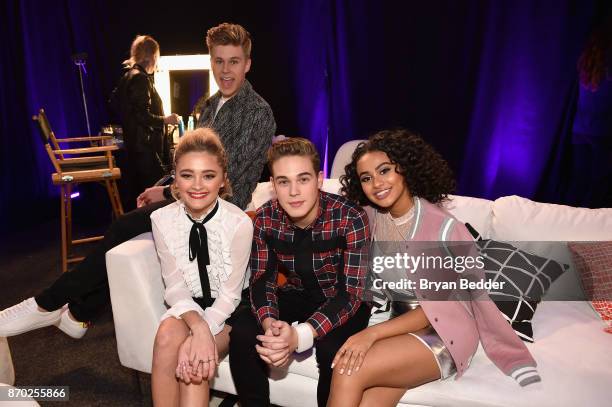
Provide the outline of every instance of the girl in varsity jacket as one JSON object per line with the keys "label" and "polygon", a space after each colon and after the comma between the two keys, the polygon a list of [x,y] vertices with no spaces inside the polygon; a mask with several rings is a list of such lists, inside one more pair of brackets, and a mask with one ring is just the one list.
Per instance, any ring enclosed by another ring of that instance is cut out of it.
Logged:
{"label": "girl in varsity jacket", "polygon": [[[395,406],[407,389],[432,381],[452,376],[461,377],[468,367],[480,341],[488,357],[506,374],[511,376],[522,386],[540,381],[535,362],[526,347],[503,317],[493,302],[486,297],[471,301],[427,301],[426,291],[417,287],[400,301],[392,301],[392,318],[387,321],[371,326],[349,338],[337,353],[333,364],[334,372],[328,406],[382,405]],[[404,130],[379,132],[357,147],[341,181],[344,194],[365,207],[369,217],[371,236],[377,242],[453,242],[473,240],[464,225],[439,205],[454,188],[453,176],[446,162],[421,137]]]}

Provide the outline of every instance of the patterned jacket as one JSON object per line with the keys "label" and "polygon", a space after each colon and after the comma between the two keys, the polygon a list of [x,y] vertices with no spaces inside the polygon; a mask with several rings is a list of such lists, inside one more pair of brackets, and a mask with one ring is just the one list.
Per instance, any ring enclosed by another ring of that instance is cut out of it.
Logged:
{"label": "patterned jacket", "polygon": [[254,91],[250,83],[246,80],[237,94],[225,102],[215,117],[216,108],[221,98],[220,91],[205,101],[198,123],[198,127],[212,127],[219,135],[228,155],[228,175],[233,191],[233,196],[228,200],[241,208],[245,209],[258,182],[266,161],[266,152],[270,145],[276,130],[276,125],[272,111],[267,102]]}
{"label": "patterned jacket", "polygon": [[[369,229],[365,211],[339,195],[320,192],[320,202],[318,215],[311,228],[299,230],[289,219],[277,200],[271,200],[258,209],[254,223],[253,249],[251,255],[251,299],[253,310],[260,323],[268,317],[279,318],[276,290],[279,268],[283,267],[288,273],[287,284],[279,289],[288,290],[307,291],[319,307],[307,320],[317,332],[319,338],[346,322],[361,306],[367,268],[367,244],[369,240]],[[302,239],[295,240],[298,234],[302,234]]]}

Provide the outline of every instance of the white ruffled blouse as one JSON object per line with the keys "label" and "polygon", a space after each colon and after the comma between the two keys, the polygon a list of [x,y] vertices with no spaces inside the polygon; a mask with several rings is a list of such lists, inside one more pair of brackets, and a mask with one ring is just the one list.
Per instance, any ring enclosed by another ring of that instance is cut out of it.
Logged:
{"label": "white ruffled blouse", "polygon": [[196,311],[208,324],[213,335],[218,334],[223,329],[226,320],[240,303],[242,290],[248,286],[250,270],[248,266],[252,243],[253,227],[251,219],[238,207],[222,199],[218,199],[219,207],[216,214],[204,225],[207,232],[210,263],[207,267],[211,293],[211,297],[215,299],[210,307],[203,309],[191,298],[202,296],[197,259],[189,261],[189,235],[193,224],[186,214],[184,205],[178,201],[157,210],[151,214],[153,236],[161,265],[162,275],[165,285],[165,301],[170,307],[160,320],[171,316],[180,319],[182,315],[189,311]]}

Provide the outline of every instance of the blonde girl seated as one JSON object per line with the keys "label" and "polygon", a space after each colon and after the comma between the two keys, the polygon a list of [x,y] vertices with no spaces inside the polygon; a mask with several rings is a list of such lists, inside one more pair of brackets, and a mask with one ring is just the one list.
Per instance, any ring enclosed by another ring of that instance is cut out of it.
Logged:
{"label": "blonde girl seated", "polygon": [[253,227],[250,218],[239,208],[223,199],[231,191],[227,176],[227,155],[219,139],[212,129],[201,128],[185,134],[176,148],[174,162],[176,177],[172,190],[178,201],[151,213],[152,230],[165,284],[165,301],[170,307],[162,317],[155,339],[152,376],[153,403],[157,406],[170,406],[207,405],[209,394],[208,380],[213,379],[218,362],[227,353],[233,313],[240,304],[247,279],[247,270],[252,241]]}

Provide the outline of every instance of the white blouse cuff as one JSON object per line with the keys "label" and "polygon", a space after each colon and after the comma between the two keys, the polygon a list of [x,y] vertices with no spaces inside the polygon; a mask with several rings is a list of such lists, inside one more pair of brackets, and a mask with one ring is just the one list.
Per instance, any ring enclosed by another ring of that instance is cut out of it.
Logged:
{"label": "white blouse cuff", "polygon": [[216,323],[214,315],[215,311],[213,308],[209,307],[204,310],[203,315],[203,319],[206,321],[213,336],[219,334],[223,329],[225,325],[225,321],[220,324]]}
{"label": "white blouse cuff", "polygon": [[182,299],[177,302],[168,309],[162,318],[162,320],[170,316],[178,319],[182,319],[181,316],[187,312],[192,311],[197,312],[204,320],[205,316],[204,310],[195,302],[191,299]]}

